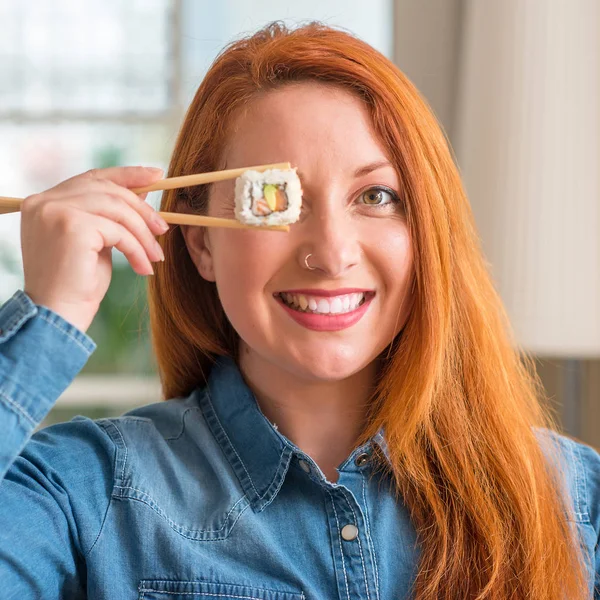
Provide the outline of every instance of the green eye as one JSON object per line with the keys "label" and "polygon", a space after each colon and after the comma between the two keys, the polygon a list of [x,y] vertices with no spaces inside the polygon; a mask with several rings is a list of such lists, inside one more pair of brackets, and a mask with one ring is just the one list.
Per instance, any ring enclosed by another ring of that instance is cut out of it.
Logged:
{"label": "green eye", "polygon": [[395,194],[389,190],[381,187],[374,187],[367,190],[360,195],[360,197],[363,203],[369,205],[374,205],[379,206],[388,204],[397,200],[396,199]]}

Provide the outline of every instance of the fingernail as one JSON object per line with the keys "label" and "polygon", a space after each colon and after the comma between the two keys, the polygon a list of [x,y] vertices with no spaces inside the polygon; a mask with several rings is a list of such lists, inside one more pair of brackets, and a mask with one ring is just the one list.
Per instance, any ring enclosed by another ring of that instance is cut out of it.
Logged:
{"label": "fingernail", "polygon": [[164,261],[165,259],[164,253],[162,248],[158,242],[155,242],[156,251],[161,261]]}
{"label": "fingernail", "polygon": [[153,221],[159,228],[163,233],[165,232],[169,229],[169,225],[163,218],[158,215],[154,215],[152,218]]}
{"label": "fingernail", "polygon": [[163,169],[162,168],[152,167],[144,167],[146,170],[154,174],[155,173],[163,173]]}

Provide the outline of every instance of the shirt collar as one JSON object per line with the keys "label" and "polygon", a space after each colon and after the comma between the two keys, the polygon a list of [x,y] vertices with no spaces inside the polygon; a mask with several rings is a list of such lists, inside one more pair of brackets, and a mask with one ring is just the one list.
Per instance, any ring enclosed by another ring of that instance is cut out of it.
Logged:
{"label": "shirt collar", "polygon": [[[245,382],[235,362],[229,357],[218,357],[211,370],[207,386],[198,396],[199,405],[214,436],[225,454],[254,510],[259,513],[274,499],[282,484],[293,458],[305,460],[309,457],[274,427],[261,411],[254,395]],[[382,430],[372,439],[379,445],[385,456],[390,460]]]}

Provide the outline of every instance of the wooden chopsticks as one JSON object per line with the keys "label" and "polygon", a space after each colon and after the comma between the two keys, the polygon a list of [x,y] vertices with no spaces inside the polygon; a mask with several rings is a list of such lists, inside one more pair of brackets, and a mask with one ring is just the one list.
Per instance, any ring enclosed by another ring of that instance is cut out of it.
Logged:
{"label": "wooden chopsticks", "polygon": [[0,197],[0,214],[15,212],[19,211],[23,199],[19,198],[9,197]]}
{"label": "wooden chopsticks", "polygon": [[[291,166],[289,162],[271,164],[240,168],[162,179],[149,186],[131,189],[137,194],[160,190],[175,189],[190,186],[199,185],[236,178],[248,170],[264,171],[270,169],[289,169]],[[183,213],[157,212],[167,223],[174,224],[252,229],[261,229],[277,231],[289,231],[289,226],[285,225],[264,226],[248,225],[237,220]],[[19,212],[23,199],[10,197],[0,197],[0,214]]]}

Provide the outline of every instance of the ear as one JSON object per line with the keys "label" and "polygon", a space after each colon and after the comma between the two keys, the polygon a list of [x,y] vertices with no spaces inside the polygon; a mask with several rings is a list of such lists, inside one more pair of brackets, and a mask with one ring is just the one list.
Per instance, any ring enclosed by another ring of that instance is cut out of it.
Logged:
{"label": "ear", "polygon": [[213,260],[208,232],[208,228],[196,226],[180,226],[189,254],[199,273],[205,280],[215,282]]}

